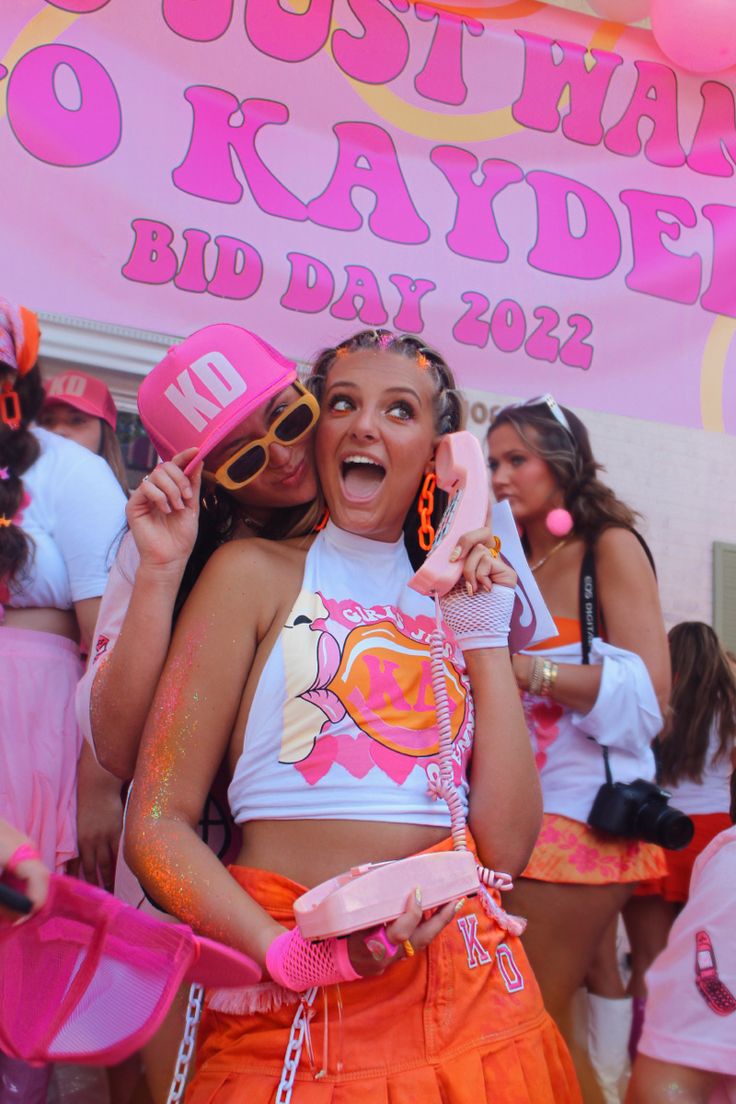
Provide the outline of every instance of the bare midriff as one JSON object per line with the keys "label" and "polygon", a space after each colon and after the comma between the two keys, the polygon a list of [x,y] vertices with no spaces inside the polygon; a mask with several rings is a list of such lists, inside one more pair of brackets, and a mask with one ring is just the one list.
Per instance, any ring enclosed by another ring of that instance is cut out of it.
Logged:
{"label": "bare midriff", "polygon": [[79,631],[75,614],[73,610],[61,610],[49,607],[39,608],[34,607],[26,608],[13,608],[4,606],[4,619],[0,628],[0,632],[3,625],[9,628],[25,629],[49,633],[65,637],[76,642],[79,638]]}
{"label": "bare midriff", "polygon": [[296,819],[251,821],[243,826],[243,843],[237,861],[239,865],[272,871],[283,875],[303,886],[310,887],[360,864],[403,858],[431,847],[449,837],[449,828],[409,824],[346,820],[316,820]]}

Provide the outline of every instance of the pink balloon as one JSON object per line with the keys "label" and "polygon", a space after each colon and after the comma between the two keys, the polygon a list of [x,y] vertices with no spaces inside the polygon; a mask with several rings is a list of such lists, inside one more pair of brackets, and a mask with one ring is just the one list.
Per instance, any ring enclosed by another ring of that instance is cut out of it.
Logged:
{"label": "pink balloon", "polygon": [[572,531],[574,524],[573,518],[569,511],[563,508],[555,508],[548,513],[545,519],[546,526],[550,533],[559,537],[563,537]]}
{"label": "pink balloon", "polygon": [[652,0],[588,0],[590,7],[599,15],[608,20],[624,23],[630,23],[637,22],[649,16]]}
{"label": "pink balloon", "polygon": [[733,0],[700,0],[696,6],[692,0],[652,0],[652,30],[656,41],[663,53],[677,66],[696,73],[714,73],[731,67],[736,64],[736,5]]}

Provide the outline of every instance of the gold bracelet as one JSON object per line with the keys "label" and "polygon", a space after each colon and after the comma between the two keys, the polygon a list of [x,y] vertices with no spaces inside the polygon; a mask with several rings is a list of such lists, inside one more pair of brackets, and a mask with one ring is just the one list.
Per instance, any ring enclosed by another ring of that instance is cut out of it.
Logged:
{"label": "gold bracelet", "polygon": [[535,695],[540,694],[542,682],[544,661],[539,657],[534,657],[528,683],[528,692]]}
{"label": "gold bracelet", "polygon": [[558,674],[558,665],[548,659],[544,659],[542,666],[542,671],[539,694],[545,697],[551,696]]}

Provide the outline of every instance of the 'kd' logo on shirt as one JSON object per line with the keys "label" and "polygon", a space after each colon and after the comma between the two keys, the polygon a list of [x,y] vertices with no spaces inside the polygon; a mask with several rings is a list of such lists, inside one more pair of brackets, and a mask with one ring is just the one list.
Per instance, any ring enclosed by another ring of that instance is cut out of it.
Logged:
{"label": "'kd' logo on shirt", "polygon": [[[178,375],[177,380],[166,388],[165,395],[197,432],[203,430],[207,424],[247,390],[246,382],[223,353],[214,351],[200,357]],[[206,396],[196,389],[192,372],[209,392],[211,397]]]}

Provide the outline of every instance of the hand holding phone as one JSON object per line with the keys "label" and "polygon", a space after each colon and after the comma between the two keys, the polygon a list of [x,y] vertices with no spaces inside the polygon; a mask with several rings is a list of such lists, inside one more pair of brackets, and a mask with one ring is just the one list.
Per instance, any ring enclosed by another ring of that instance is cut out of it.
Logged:
{"label": "hand holding phone", "polygon": [[294,903],[294,913],[302,935],[307,939],[317,939],[345,935],[392,921],[403,912],[407,894],[414,887],[421,889],[423,909],[430,909],[479,891],[479,880],[474,856],[467,850],[419,854],[404,859],[375,864],[365,864],[324,882],[303,894]]}
{"label": "hand holding phone", "polygon": [[422,595],[445,594],[458,582],[463,568],[462,560],[451,562],[450,557],[461,536],[485,525],[490,512],[487,472],[480,444],[470,431],[460,431],[443,437],[437,449],[435,463],[437,485],[451,497],[436,534],[432,548],[424,563],[408,584]]}

